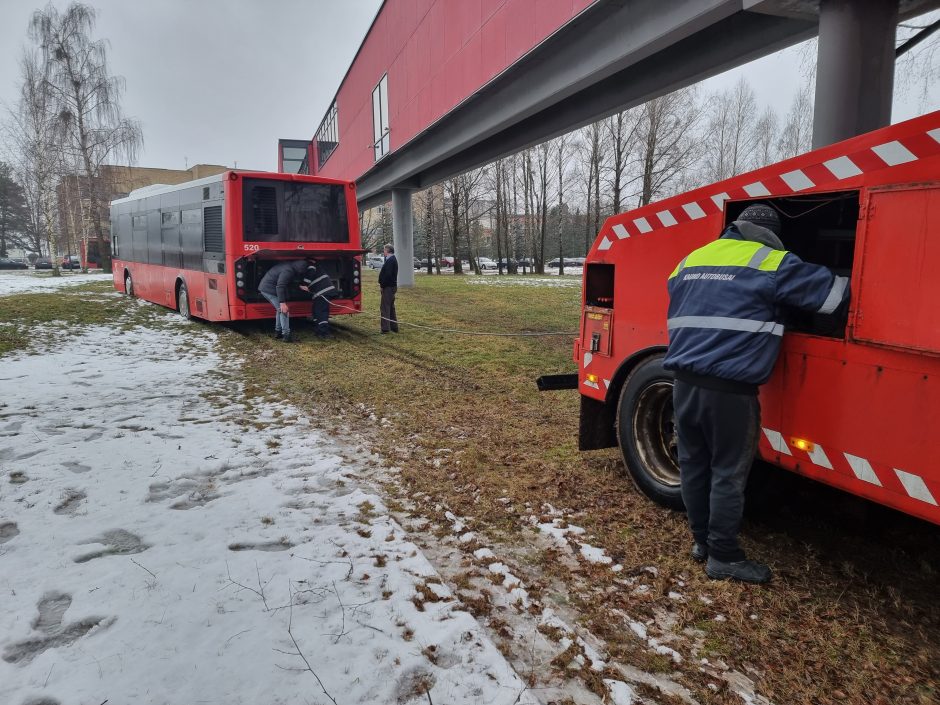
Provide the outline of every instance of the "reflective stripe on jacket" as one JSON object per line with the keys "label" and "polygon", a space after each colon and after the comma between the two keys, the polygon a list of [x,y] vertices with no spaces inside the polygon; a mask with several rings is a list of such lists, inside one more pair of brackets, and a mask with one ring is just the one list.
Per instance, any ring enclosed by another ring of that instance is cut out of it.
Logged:
{"label": "reflective stripe on jacket", "polygon": [[325,273],[320,273],[316,266],[308,266],[303,281],[304,285],[308,287],[311,297],[315,299],[320,296],[328,298],[332,298],[336,296],[338,292],[329,275]]}
{"label": "reflective stripe on jacket", "polygon": [[806,263],[794,254],[744,239],[734,223],[726,229],[721,238],[693,252],[680,262],[668,279],[669,302],[668,317],[669,347],[663,364],[666,369],[751,384],[763,384],[770,376],[779,353],[784,327],[781,318],[781,306],[789,306],[824,314],[833,313],[848,297],[848,278],[836,276],[823,266]]}

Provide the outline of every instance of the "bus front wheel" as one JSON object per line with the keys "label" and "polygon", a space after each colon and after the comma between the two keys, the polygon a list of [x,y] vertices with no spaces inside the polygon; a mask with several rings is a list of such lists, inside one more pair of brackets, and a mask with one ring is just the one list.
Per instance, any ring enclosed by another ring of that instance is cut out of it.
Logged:
{"label": "bus front wheel", "polygon": [[125,291],[126,295],[130,297],[134,297],[134,289],[132,277],[129,273],[126,273],[124,281],[125,287]]}
{"label": "bus front wheel", "polygon": [[641,362],[629,375],[622,389],[618,407],[617,428],[618,440],[626,468],[640,491],[658,504],[676,510],[684,509],[680,488],[678,454],[678,441],[672,400],[673,376],[662,367],[663,355],[655,355]]}
{"label": "bus front wheel", "polygon": [[177,294],[177,308],[179,313],[183,318],[188,320],[192,318],[188,298],[188,291],[185,282],[181,282]]}

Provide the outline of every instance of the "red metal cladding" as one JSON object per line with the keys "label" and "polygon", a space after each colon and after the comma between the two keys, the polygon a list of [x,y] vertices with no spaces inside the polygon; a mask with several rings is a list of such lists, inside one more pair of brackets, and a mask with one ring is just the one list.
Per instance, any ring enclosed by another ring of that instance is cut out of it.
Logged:
{"label": "red metal cladding", "polygon": [[375,164],[372,110],[372,91],[386,73],[388,77],[388,113],[390,148],[393,152],[437,121],[597,0],[386,0],[378,14],[336,95],[340,142],[318,174],[325,176],[359,177]]}
{"label": "red metal cladding", "polygon": [[667,278],[683,256],[717,237],[725,224],[725,202],[855,192],[859,211],[851,273],[852,299],[844,338],[795,332],[785,335],[780,359],[769,382],[761,390],[763,436],[760,455],[777,465],[935,523],[940,523],[940,435],[940,315],[935,304],[940,296],[940,242],[935,224],[940,222],[940,112],[935,112],[609,218],[604,224],[587,259],[584,290],[593,265],[614,265],[611,352],[592,352],[589,331],[574,346],[582,395],[616,404],[618,369],[637,354],[666,349]]}

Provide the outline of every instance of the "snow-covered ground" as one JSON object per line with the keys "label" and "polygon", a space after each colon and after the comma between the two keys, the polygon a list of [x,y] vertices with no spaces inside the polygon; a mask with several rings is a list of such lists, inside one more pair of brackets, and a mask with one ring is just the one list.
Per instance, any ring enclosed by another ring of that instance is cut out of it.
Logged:
{"label": "snow-covered ground", "polygon": [[222,703],[533,703],[538,702],[474,620],[442,585],[433,567],[367,487],[372,458],[329,437],[294,408],[284,404],[259,404],[242,396],[236,364],[221,357],[212,329],[168,315],[160,325],[116,333],[108,327],[89,327],[74,337],[54,336],[55,346],[38,354],[17,354],[0,359],[0,664],[0,704]]}
{"label": "snow-covered ground", "polygon": [[15,270],[11,271],[0,271],[0,296],[26,292],[43,292],[94,281],[111,280],[113,274],[95,273],[85,274],[80,272],[72,273],[65,270],[60,277],[53,277],[50,272],[39,272],[28,270]]}

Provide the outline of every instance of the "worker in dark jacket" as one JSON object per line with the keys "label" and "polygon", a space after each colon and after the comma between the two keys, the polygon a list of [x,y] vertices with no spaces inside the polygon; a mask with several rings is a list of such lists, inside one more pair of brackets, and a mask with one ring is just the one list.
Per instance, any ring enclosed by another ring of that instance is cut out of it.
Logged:
{"label": "worker in dark jacket", "polygon": [[288,310],[289,287],[303,277],[308,265],[307,260],[301,259],[282,262],[274,265],[266,272],[259,283],[258,290],[275,308],[275,338],[291,343],[289,308]]}
{"label": "worker in dark jacket", "polygon": [[303,288],[309,291],[312,298],[312,315],[311,319],[314,324],[315,335],[320,338],[328,338],[332,337],[329,324],[330,300],[339,294],[329,275],[321,269],[315,261],[311,260],[308,264],[303,280]]}
{"label": "worker in dark jacket", "polygon": [[381,330],[383,334],[390,332],[399,333],[395,303],[395,298],[397,290],[398,265],[393,246],[387,243],[383,249],[385,260],[379,274],[379,284],[381,291]]}
{"label": "worker in dark jacket", "polygon": [[829,315],[846,307],[849,295],[848,278],[837,276],[823,266],[806,263],[785,250],[778,236],[782,227],[776,209],[766,204],[751,204],[722,233],[719,239],[687,255],[669,277],[668,348],[663,367],[675,373],[674,404],[677,425],[681,489],[693,537],[692,558],[706,562],[706,572],[710,578],[762,583],[772,578],[768,566],[747,559],[737,540],[744,504],[744,490],[761,431],[758,387],[769,379],[780,349],[784,329],[780,310],[787,306]]}

